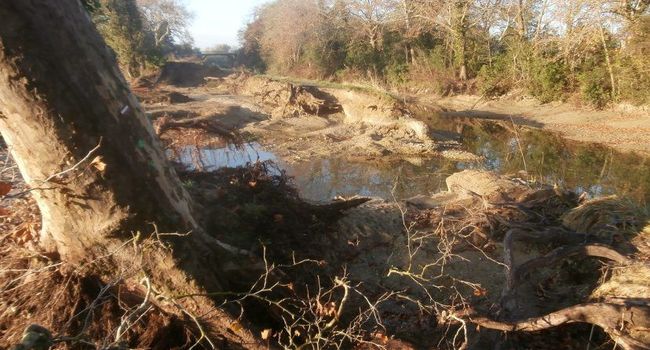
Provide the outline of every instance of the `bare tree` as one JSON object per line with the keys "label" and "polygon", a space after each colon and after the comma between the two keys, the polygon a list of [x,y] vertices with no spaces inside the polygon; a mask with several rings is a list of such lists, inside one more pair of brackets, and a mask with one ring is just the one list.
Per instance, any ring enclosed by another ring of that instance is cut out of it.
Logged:
{"label": "bare tree", "polygon": [[320,16],[319,5],[316,0],[280,0],[261,8],[258,14],[262,19],[264,28],[260,40],[263,54],[271,58],[274,64],[282,66],[292,66],[298,63],[305,48],[309,43],[319,23]]}
{"label": "bare tree", "polygon": [[351,14],[355,19],[354,25],[358,27],[368,44],[373,50],[382,51],[384,43],[384,31],[390,20],[390,16],[394,12],[397,5],[396,1],[384,0],[355,0],[349,2],[349,9]]}
{"label": "bare tree", "polygon": [[140,8],[148,30],[153,34],[156,47],[160,47],[168,40],[172,40],[181,43],[192,43],[192,38],[188,29],[189,23],[192,18],[192,15],[180,0],[136,0]]}
{"label": "bare tree", "polygon": [[629,22],[636,22],[641,15],[647,14],[650,7],[650,0],[609,0],[611,1],[606,1],[611,9],[611,12],[618,15],[622,17]]}
{"label": "bare tree", "polygon": [[441,28],[446,35],[446,39],[453,55],[452,60],[460,80],[467,80],[468,76],[467,67],[467,47],[468,33],[471,28],[476,25],[476,18],[472,16],[474,8],[475,2],[471,0],[455,0],[451,1],[431,0],[418,1],[417,12],[417,16],[422,19],[426,20],[430,25]]}

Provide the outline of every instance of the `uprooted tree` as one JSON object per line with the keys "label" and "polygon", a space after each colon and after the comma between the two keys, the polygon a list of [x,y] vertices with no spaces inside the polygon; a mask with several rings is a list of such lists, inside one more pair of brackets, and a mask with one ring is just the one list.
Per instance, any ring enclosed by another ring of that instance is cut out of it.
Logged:
{"label": "uprooted tree", "polygon": [[[64,262],[81,263],[101,260],[101,268],[107,275],[133,263],[133,255],[119,252],[126,244],[135,244],[157,228],[154,232],[173,232],[178,234],[156,235],[164,244],[147,252],[142,267],[154,291],[178,295],[197,295],[158,304],[172,313],[192,312],[214,308],[213,300],[201,296],[209,292],[223,291],[227,283],[219,266],[236,257],[238,252],[212,237],[199,227],[193,214],[192,201],[168,162],[150,123],[119,70],[114,55],[107,47],[79,1],[20,0],[0,2],[0,110],[0,131],[32,192],[42,215],[41,246]],[[232,319],[215,308],[220,320],[204,326],[206,331],[222,334],[228,342],[243,344],[255,348],[258,341],[243,329],[235,333],[226,331]],[[136,280],[126,281],[135,290],[143,290]]]}

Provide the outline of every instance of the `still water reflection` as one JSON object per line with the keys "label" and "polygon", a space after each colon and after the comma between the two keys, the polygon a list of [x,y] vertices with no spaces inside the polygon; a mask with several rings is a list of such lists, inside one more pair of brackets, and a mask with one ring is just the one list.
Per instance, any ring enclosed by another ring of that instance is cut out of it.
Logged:
{"label": "still water reflection", "polygon": [[601,145],[582,143],[566,140],[555,134],[534,129],[513,129],[512,125],[466,118],[431,116],[426,118],[436,137],[452,138],[461,141],[466,149],[485,158],[477,163],[457,162],[439,158],[401,160],[396,162],[353,162],[342,158],[320,159],[294,164],[284,163],[255,142],[241,149],[184,149],[178,158],[190,167],[211,170],[221,167],[234,167],[243,165],[249,162],[273,160],[292,177],[303,198],[316,201],[328,200],[339,195],[347,196],[351,195],[376,196],[388,199],[409,197],[418,194],[434,193],[446,188],[444,180],[450,174],[468,168],[476,168],[492,170],[507,174],[513,174],[526,169],[529,176],[541,183],[554,184],[594,196],[617,194],[630,198],[646,206],[650,197],[650,160],[633,154],[622,154]]}

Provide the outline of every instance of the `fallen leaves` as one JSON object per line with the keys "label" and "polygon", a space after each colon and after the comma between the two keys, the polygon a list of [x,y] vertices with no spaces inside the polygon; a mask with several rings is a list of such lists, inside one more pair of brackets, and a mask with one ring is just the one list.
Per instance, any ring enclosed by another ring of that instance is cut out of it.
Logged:
{"label": "fallen leaves", "polygon": [[331,301],[324,304],[322,303],[318,300],[316,300],[316,314],[320,316],[335,317],[337,316],[337,307],[335,302]]}
{"label": "fallen leaves", "polygon": [[270,329],[264,329],[261,333],[261,338],[264,340],[269,340],[272,334],[272,330]]}
{"label": "fallen leaves", "polygon": [[10,215],[11,215],[11,211],[3,207],[0,207],[0,217],[6,217]]}
{"label": "fallen leaves", "polygon": [[11,191],[12,187],[13,186],[9,183],[5,182],[0,182],[0,196],[5,196]]}
{"label": "fallen leaves", "polygon": [[387,343],[391,340],[390,339],[383,331],[375,331],[372,335],[375,341],[379,342],[379,344],[384,345],[389,344]]}
{"label": "fallen leaves", "polygon": [[21,245],[24,245],[30,242],[36,241],[38,236],[38,223],[24,223],[19,227],[12,233],[12,237],[15,242]]}
{"label": "fallen leaves", "polygon": [[487,290],[481,287],[477,287],[476,289],[475,287],[473,294],[477,297],[482,297],[487,295],[488,294]]}
{"label": "fallen leaves", "polygon": [[107,165],[103,161],[101,156],[97,156],[92,160],[91,165],[97,169],[98,171],[103,172],[105,171]]}

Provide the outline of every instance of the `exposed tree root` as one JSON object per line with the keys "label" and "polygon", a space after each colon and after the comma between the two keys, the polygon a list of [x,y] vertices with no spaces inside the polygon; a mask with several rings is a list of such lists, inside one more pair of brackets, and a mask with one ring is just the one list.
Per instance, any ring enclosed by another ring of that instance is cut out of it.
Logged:
{"label": "exposed tree root", "polygon": [[[599,257],[610,260],[622,265],[630,263],[631,259],[611,246],[597,243],[585,244],[570,244],[564,245],[541,257],[534,258],[520,264],[516,265],[512,246],[514,239],[521,240],[525,238],[537,238],[549,241],[549,236],[556,237],[556,235],[539,234],[534,232],[528,232],[516,229],[511,229],[506,233],[503,244],[504,254],[504,262],[507,267],[506,276],[506,287],[503,293],[504,296],[508,295],[513,288],[528,274],[534,270],[545,267],[551,267],[573,256]],[[573,235],[565,232],[558,232],[564,241],[572,241],[585,240],[588,236],[577,233],[573,239],[567,238]]]}
{"label": "exposed tree root", "polygon": [[544,267],[549,267],[561,262],[570,257],[575,256],[596,257],[610,260],[622,265],[630,263],[631,259],[620,253],[612,247],[600,244],[582,244],[584,245],[564,246],[556,249],[547,255],[529,260],[517,266],[511,270],[513,283],[516,285],[521,280],[528,274],[534,270]]}
{"label": "exposed tree root", "polygon": [[159,118],[154,121],[154,127],[156,132],[159,136],[163,135],[166,131],[173,129],[200,129],[204,131],[220,138],[226,142],[237,146],[242,145],[244,141],[241,134],[234,130],[218,122],[214,116],[210,115],[208,116],[204,116],[180,120],[174,119],[164,116]]}
{"label": "exposed tree root", "polygon": [[269,107],[273,116],[280,118],[302,115],[315,115],[324,116],[343,111],[342,107],[334,97],[314,87],[308,86],[298,85],[288,82],[284,82],[257,76],[251,76],[247,74],[241,74],[226,78],[222,83],[231,90],[246,95],[252,96],[260,103]]}
{"label": "exposed tree root", "polygon": [[[559,326],[565,324],[578,322],[594,324],[600,327],[611,336],[613,340],[627,350],[648,349],[648,346],[630,336],[622,330],[629,325],[633,327],[650,327],[650,308],[646,305],[632,305],[605,303],[591,303],[576,305],[539,317],[519,321],[503,322],[484,317],[468,315],[470,321],[484,328],[514,332],[518,331],[529,332],[537,331]],[[630,264],[633,260],[610,246],[597,243],[564,245],[543,256],[531,259],[517,265],[512,252],[512,244],[515,238],[521,239],[524,231],[516,230],[509,230],[504,239],[504,259],[506,266],[506,282],[501,301],[502,307],[512,306],[511,302],[516,302],[515,290],[526,276],[532,272],[541,268],[553,266],[575,256],[595,257],[610,260],[620,265]]]}
{"label": "exposed tree root", "polygon": [[[470,310],[461,315],[452,315],[457,318],[462,316],[473,323],[485,328],[507,332],[535,332],[571,323],[587,323],[596,325],[604,329],[619,345],[628,350],[650,349],[650,347],[630,337],[625,330],[631,328],[642,328],[650,326],[650,307],[646,305],[630,305],[606,303],[587,303],[573,306],[539,317],[509,322],[498,321],[485,317],[476,315]],[[445,315],[449,319],[453,319],[453,316]]]}

